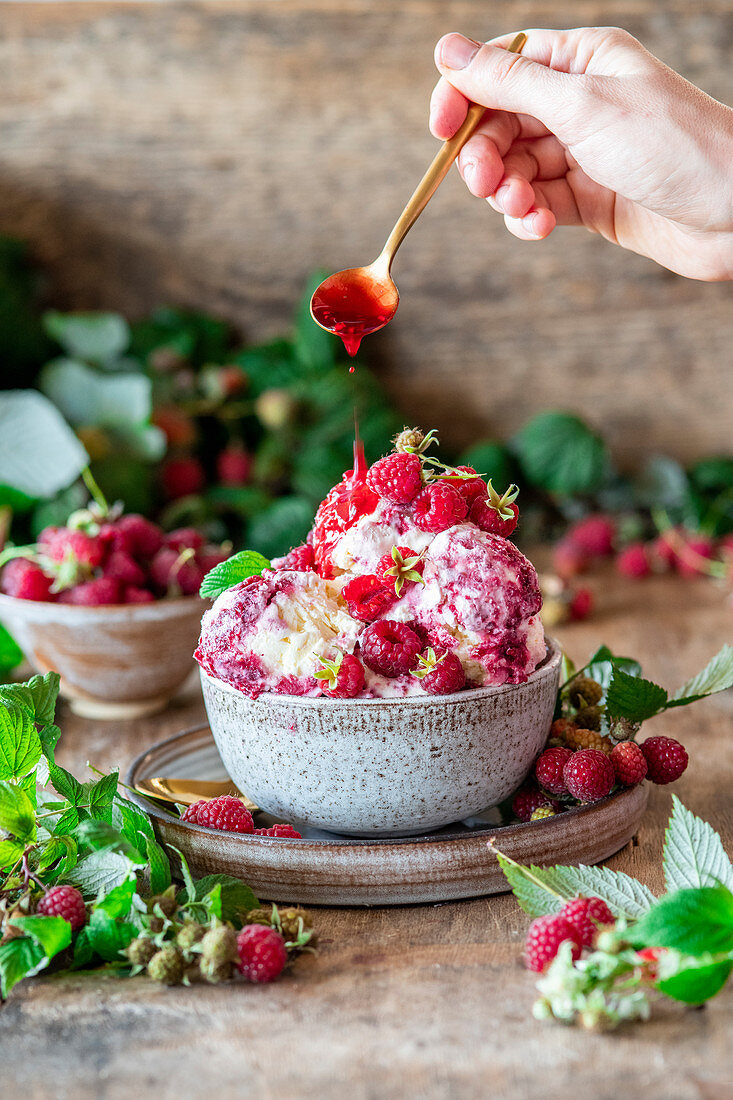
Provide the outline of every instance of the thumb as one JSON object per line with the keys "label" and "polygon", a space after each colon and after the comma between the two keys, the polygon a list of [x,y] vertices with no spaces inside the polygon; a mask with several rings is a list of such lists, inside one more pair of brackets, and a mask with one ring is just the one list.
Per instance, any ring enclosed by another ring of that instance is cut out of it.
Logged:
{"label": "thumb", "polygon": [[520,54],[511,53],[505,48],[490,44],[482,44],[456,33],[450,33],[438,41],[435,51],[435,64],[446,80],[470,100],[490,108],[531,115],[555,131],[567,121],[579,98],[580,88],[577,77],[571,74],[557,71]]}

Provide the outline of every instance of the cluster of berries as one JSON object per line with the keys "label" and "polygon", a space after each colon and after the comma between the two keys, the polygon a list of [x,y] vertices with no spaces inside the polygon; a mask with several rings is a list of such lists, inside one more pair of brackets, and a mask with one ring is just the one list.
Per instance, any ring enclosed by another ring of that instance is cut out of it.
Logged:
{"label": "cluster of berries", "polygon": [[605,901],[596,897],[577,897],[564,905],[559,912],[537,918],[531,923],[525,942],[525,963],[527,968],[537,973],[543,972],[556,956],[562,943],[569,942],[573,959],[577,960],[584,949],[592,948],[600,930],[615,923],[615,918]]}
{"label": "cluster of berries", "polygon": [[522,821],[538,820],[552,816],[578,803],[591,803],[607,797],[614,789],[636,786],[645,779],[661,785],[673,782],[682,775],[688,764],[688,755],[683,746],[671,737],[654,736],[637,745],[634,739],[638,727],[620,721],[613,724],[611,732],[605,735],[600,733],[600,700],[603,688],[588,677],[578,677],[571,686],[570,699],[575,708],[575,719],[561,718],[553,722],[547,746],[536,761],[533,776],[522,785],[512,800],[512,812]]}
{"label": "cluster of berries", "polygon": [[187,807],[181,817],[184,821],[213,829],[244,834],[282,838],[301,839],[301,835],[290,824],[278,823],[266,828],[256,828],[251,813],[238,798],[226,794],[207,800],[201,800]]}
{"label": "cluster of berries", "polygon": [[639,579],[655,573],[674,572],[686,577],[705,575],[723,575],[727,568],[733,580],[733,535],[726,536],[717,542],[708,536],[681,528],[669,528],[650,541],[633,541],[616,550],[619,539],[616,524],[612,518],[601,514],[590,516],[574,524],[555,548],[553,558],[554,571],[562,578],[568,579],[585,572],[595,560],[614,557],[617,570],[622,576]]}
{"label": "cluster of berries", "polygon": [[452,651],[428,646],[424,650],[424,642],[415,630],[405,623],[388,619],[381,619],[367,627],[360,636],[359,644],[361,660],[354,654],[339,654],[332,660],[321,658],[322,668],[314,674],[322,682],[324,693],[334,698],[354,698],[362,693],[365,683],[364,664],[373,671],[388,678],[395,678],[409,673],[417,678],[421,686],[428,694],[443,695],[459,691],[466,686],[466,677],[460,658]]}
{"label": "cluster of berries", "polygon": [[90,509],[74,514],[65,527],[47,527],[40,534],[36,545],[22,550],[6,564],[0,577],[0,587],[5,594],[26,600],[49,601],[84,606],[149,603],[161,597],[197,594],[205,573],[228,556],[221,548],[207,543],[201,533],[193,528],[184,528],[167,533],[139,514],[117,515],[114,507],[102,515]]}

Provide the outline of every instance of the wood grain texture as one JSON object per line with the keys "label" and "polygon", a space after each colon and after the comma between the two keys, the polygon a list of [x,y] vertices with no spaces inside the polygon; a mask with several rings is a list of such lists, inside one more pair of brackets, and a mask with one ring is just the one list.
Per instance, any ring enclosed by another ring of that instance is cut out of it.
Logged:
{"label": "wood grain texture", "polygon": [[[265,988],[234,986],[164,990],[141,978],[128,981],[82,974],[23,983],[0,1010],[0,1050],[5,1094],[30,1099],[110,1100],[227,1097],[255,1093],[263,1099],[328,1100],[418,1097],[422,1100],[525,1100],[534,1095],[556,1100],[570,1096],[614,1100],[623,1095],[658,1100],[729,1100],[733,1076],[730,1036],[733,1025],[733,990],[726,990],[701,1012],[670,1004],[657,1007],[651,1023],[605,1038],[532,1020],[533,982],[519,961],[528,919],[509,895],[473,901],[392,909],[315,910],[322,943],[318,958],[299,960],[290,976]],[[561,629],[561,642],[580,661],[601,642],[642,659],[646,673],[673,688],[698,669],[731,634],[731,614],[718,587],[704,581],[682,582],[661,577],[636,584],[603,574],[591,579],[599,608],[591,620]],[[732,759],[733,701],[729,694],[649,722],[648,731],[679,737],[690,749],[691,766],[674,788],[686,805],[719,828],[728,851],[733,851]],[[100,767],[126,763],[146,745],[200,720],[204,711],[198,690],[180,697],[166,714],[134,723],[94,723],[63,713],[59,761],[81,774],[87,759]],[[638,877],[659,893],[663,889],[659,859],[670,802],[669,789],[655,787],[638,837],[608,864]]]}
{"label": "wood grain texture", "polygon": [[[283,331],[307,271],[320,264],[331,270],[371,260],[436,149],[426,124],[428,97],[435,78],[431,48],[440,34],[454,27],[481,38],[520,26],[623,24],[665,60],[722,100],[733,100],[730,60],[733,28],[728,0],[691,4],[685,0],[499,0],[488,8],[477,0],[405,0],[400,6],[383,0],[250,0],[230,3],[4,3],[0,47],[0,230],[26,236],[50,271],[54,296],[65,306],[116,307],[136,315],[161,302],[176,301],[217,311],[238,323],[254,339]],[[517,242],[485,203],[470,197],[452,172],[407,241],[395,269],[403,300],[395,324],[370,343],[386,383],[407,418],[438,426],[449,443],[466,443],[480,433],[507,434],[539,407],[575,407],[605,429],[624,460],[658,448],[686,458],[730,447],[732,312],[729,286],[687,281],[578,230],[563,230],[539,245]]]}

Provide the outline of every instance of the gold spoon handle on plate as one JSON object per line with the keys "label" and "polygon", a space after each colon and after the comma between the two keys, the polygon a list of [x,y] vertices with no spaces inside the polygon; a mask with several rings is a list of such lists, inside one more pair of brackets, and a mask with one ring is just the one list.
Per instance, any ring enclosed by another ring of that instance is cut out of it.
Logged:
{"label": "gold spoon handle on plate", "polygon": [[[474,132],[485,113],[486,108],[479,104],[471,104],[462,125],[453,137],[445,141],[409,200],[393,229],[380,255],[372,266],[381,268],[388,274],[397,251],[409,230],[422,212],[444,177],[463,146]],[[507,48],[507,52],[520,53],[528,38],[524,32],[519,32]]]}
{"label": "gold spoon handle on plate", "polygon": [[231,781],[206,781],[165,777],[151,777],[135,781],[135,790],[148,797],[179,804],[190,805],[202,799],[209,799],[222,795],[229,795],[239,798],[250,812],[257,812],[259,807],[236,787]]}

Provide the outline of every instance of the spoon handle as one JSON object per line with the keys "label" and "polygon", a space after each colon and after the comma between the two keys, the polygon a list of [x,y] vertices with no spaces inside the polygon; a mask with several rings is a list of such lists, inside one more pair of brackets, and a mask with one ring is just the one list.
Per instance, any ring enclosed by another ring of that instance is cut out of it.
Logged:
{"label": "spoon handle", "polygon": [[[408,202],[393,229],[377,262],[385,264],[388,273],[398,249],[409,230],[422,212],[444,177],[463,146],[475,130],[485,113],[486,108],[479,104],[473,104],[469,107],[465,120],[455,135],[444,143],[427,170]],[[507,48],[508,52],[520,53],[527,39],[527,35],[523,32],[519,32]]]}

